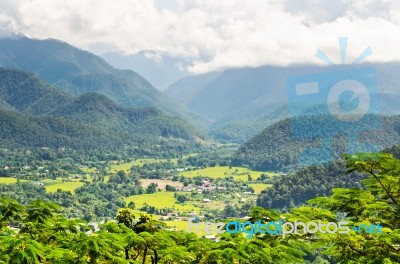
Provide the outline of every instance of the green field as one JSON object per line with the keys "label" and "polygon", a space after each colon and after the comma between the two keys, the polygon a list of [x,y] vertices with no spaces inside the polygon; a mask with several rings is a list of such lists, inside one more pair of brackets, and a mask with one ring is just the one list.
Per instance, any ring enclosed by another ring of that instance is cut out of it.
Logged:
{"label": "green field", "polygon": [[249,174],[254,180],[264,173],[269,176],[273,176],[277,175],[277,173],[254,171],[242,167],[238,167],[219,166],[209,167],[202,169],[195,170],[182,172],[179,175],[186,177],[191,178],[198,176],[202,176],[212,178],[223,178],[229,176],[233,176],[237,180],[247,181]]}
{"label": "green field", "polygon": [[187,232],[188,228],[188,221],[174,220],[168,220],[164,221],[161,222],[165,223],[168,227],[172,227],[176,228],[177,231],[183,231]]}
{"label": "green field", "polygon": [[85,173],[92,173],[96,171],[96,168],[94,167],[90,168],[86,167],[81,167],[80,170]]}
{"label": "green field", "polygon": [[140,158],[142,159],[138,159],[134,162],[134,166],[141,166],[146,163],[157,163],[168,162],[168,161],[174,164],[177,164],[178,158],[168,159],[164,159],[146,158]]}
{"label": "green field", "polygon": [[85,184],[83,182],[79,182],[75,181],[77,182],[67,182],[54,184],[48,185],[46,187],[47,192],[56,192],[58,188],[64,191],[69,191],[73,194],[75,190]]}
{"label": "green field", "polygon": [[170,161],[171,162],[174,164],[177,164],[177,158],[175,159],[164,159],[146,158],[142,158],[134,161],[125,163],[117,164],[116,160],[115,162],[114,160],[112,164],[110,167],[110,172],[115,172],[113,173],[123,170],[121,171],[129,172],[132,166],[142,166],[147,163],[158,163]]}
{"label": "green field", "polygon": [[136,162],[132,162],[117,164],[117,162],[115,161],[113,161],[110,167],[110,172],[114,172],[115,173],[122,170],[122,171],[129,172],[131,168],[135,163]]}
{"label": "green field", "polygon": [[259,183],[251,184],[252,183],[248,184],[249,186],[250,187],[254,189],[254,190],[257,194],[261,192],[263,190],[267,188],[269,188],[273,185],[269,184],[265,184]]}
{"label": "green field", "polygon": [[184,204],[183,205],[176,203],[176,199],[174,197],[174,192],[167,192],[159,192],[151,194],[144,194],[131,196],[126,198],[125,200],[128,204],[131,200],[134,202],[137,209],[140,209],[146,202],[149,206],[153,206],[158,209],[167,208],[173,208],[179,211],[194,211],[199,212],[200,209],[192,205],[188,205]]}
{"label": "green field", "polygon": [[0,177],[0,184],[13,184],[17,182],[17,179],[16,178],[8,177]]}
{"label": "green field", "polygon": [[[178,158],[166,159],[146,158],[140,158],[133,161],[124,163],[116,164],[118,163],[117,161],[113,161],[110,167],[110,172],[117,172],[123,170],[121,171],[129,172],[132,166],[143,166],[144,164],[155,163],[170,162],[176,165],[178,161]],[[183,156],[182,158],[186,158],[190,156],[194,156],[198,154],[193,153],[195,154],[191,154]]]}
{"label": "green field", "polygon": [[40,180],[40,182],[44,184],[46,186],[57,184],[63,183],[61,182],[63,181],[59,178],[56,180],[52,179],[48,179]]}

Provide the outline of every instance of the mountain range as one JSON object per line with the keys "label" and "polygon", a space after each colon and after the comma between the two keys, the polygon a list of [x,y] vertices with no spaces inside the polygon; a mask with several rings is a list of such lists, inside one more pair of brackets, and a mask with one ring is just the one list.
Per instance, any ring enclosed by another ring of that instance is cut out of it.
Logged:
{"label": "mountain range", "polygon": [[0,117],[1,145],[5,146],[58,147],[66,146],[80,149],[91,148],[97,149],[102,148],[119,148],[123,146],[133,146],[165,143],[166,145],[175,143],[182,146],[195,144],[205,139],[204,135],[188,122],[178,117],[167,115],[155,107],[140,107],[130,108],[119,105],[105,96],[97,93],[87,93],[77,96],[72,95],[60,90],[31,74],[19,70],[0,68]]}
{"label": "mountain range", "polygon": [[147,50],[149,51],[141,51],[132,55],[127,55],[120,52],[109,52],[99,55],[104,59],[112,66],[118,69],[127,69],[135,71],[149,81],[153,86],[162,91],[166,89],[171,84],[175,82],[175,81],[188,75],[188,72],[185,70],[185,66],[191,62],[184,58],[172,56],[164,52]]}
{"label": "mountain range", "polygon": [[22,37],[0,39],[0,66],[18,69],[35,74],[39,78],[51,84],[58,89],[75,96],[90,92],[99,93],[126,107],[156,107],[168,114],[192,120],[201,126],[207,125],[207,119],[191,112],[184,106],[177,103],[172,99],[155,88],[144,78],[135,72],[130,70],[119,70],[114,68],[101,58],[89,52],[81,50],[61,41],[52,39],[40,40]]}
{"label": "mountain range", "polygon": [[375,69],[379,93],[374,96],[379,96],[380,106],[380,112],[385,115],[394,115],[400,113],[400,89],[399,91],[400,81],[398,74],[400,67],[400,63],[380,63],[376,64],[343,65],[333,66],[297,65],[283,67],[273,66],[264,66],[256,68],[248,68],[228,69],[222,72],[211,73],[183,78],[171,85],[166,91],[168,95],[185,104],[193,111],[203,115],[211,119],[210,132],[216,139],[231,142],[242,143],[275,121],[290,117],[288,109],[287,81],[290,77],[313,74],[330,73],[334,74],[339,71],[349,71],[360,68],[371,67]]}
{"label": "mountain range", "polygon": [[[234,158],[234,163],[258,169],[279,169],[299,163],[296,158],[304,142],[290,138],[290,125],[292,121],[304,118],[304,123],[316,129],[323,124],[335,127],[321,105],[311,105],[296,116],[291,113],[286,88],[287,79],[293,76],[351,70],[363,67],[372,67],[376,68],[379,91],[378,95],[381,107],[380,112],[386,116],[400,114],[400,92],[396,89],[400,82],[397,73],[400,69],[400,63],[385,63],[372,65],[321,67],[323,66],[297,65],[284,67],[266,66],[255,68],[231,69],[194,76],[187,76],[178,80],[163,93],[152,86],[145,78],[133,71],[116,69],[100,57],[57,40],[37,40],[19,36],[0,39],[0,74],[0,109],[2,117],[3,144],[26,146],[79,146],[72,137],[80,135],[82,146],[95,146],[98,137],[105,146],[137,145],[141,142],[156,144],[199,144],[208,140],[203,130],[220,142],[233,142],[243,144]],[[382,148],[397,144],[397,117],[384,117],[387,122],[386,132],[370,133],[367,137]],[[304,156],[306,160],[322,162],[324,158],[315,157],[312,152]],[[386,143],[376,139],[377,135],[387,139]],[[361,127],[371,124],[367,118]],[[312,139],[310,145],[318,144],[317,139]],[[279,141],[279,148],[272,148]],[[310,129],[304,125],[304,131]],[[345,129],[340,126],[334,129]],[[49,140],[43,135],[49,135]]]}

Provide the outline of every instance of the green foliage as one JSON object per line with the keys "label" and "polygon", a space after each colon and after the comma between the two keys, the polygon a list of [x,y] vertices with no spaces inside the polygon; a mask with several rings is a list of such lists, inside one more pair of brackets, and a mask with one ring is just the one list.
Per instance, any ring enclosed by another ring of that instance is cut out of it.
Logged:
{"label": "green foliage", "polygon": [[68,220],[58,213],[58,207],[51,203],[36,201],[26,207],[20,205],[15,201],[2,198],[2,201],[17,205],[23,211],[28,213],[22,216],[19,220],[13,223],[20,227],[14,231],[5,227],[0,235],[0,261],[17,264],[30,263],[150,263],[170,264],[175,263],[235,263],[239,261],[244,264],[259,263],[298,263],[304,255],[299,242],[280,241],[278,237],[265,239],[256,237],[248,241],[243,236],[221,236],[221,242],[215,243],[209,240],[197,237],[193,234],[168,231],[163,223],[152,219],[149,215],[142,214],[138,216],[129,209],[125,208],[120,210],[115,221],[109,221],[102,225],[100,230],[93,233],[85,233],[89,229],[86,223],[80,220]]}
{"label": "green foliage", "polygon": [[[260,263],[398,263],[400,259],[400,162],[390,154],[382,153],[368,154],[345,155],[346,167],[349,173],[357,172],[367,175],[362,181],[365,188],[336,188],[330,197],[325,196],[311,199],[309,205],[295,208],[284,214],[271,209],[256,207],[252,208],[249,221],[254,222],[299,221],[306,222],[313,221],[330,222],[347,221],[351,227],[363,224],[378,224],[383,226],[382,233],[371,234],[350,230],[348,234],[331,234],[326,232],[290,234],[286,236],[257,233],[247,240],[243,235],[223,233],[219,237],[219,242],[197,237],[193,234],[168,231],[164,223],[160,222],[145,214],[136,215],[132,209],[120,208],[115,221],[108,221],[102,225],[99,231],[86,233],[89,228],[83,220],[67,219],[59,213],[59,206],[51,203],[37,200],[26,206],[22,206],[14,200],[4,197],[0,201],[1,232],[0,236],[0,261],[7,263],[135,263],[169,264],[176,263],[206,264],[213,263],[249,264]],[[11,229],[10,223],[17,228]]]}
{"label": "green foliage", "polygon": [[292,210],[288,216],[296,218],[298,210],[304,211],[299,215],[305,215],[309,219],[319,219],[325,221],[348,221],[349,225],[358,226],[362,224],[379,224],[383,226],[382,233],[368,234],[364,232],[358,233],[350,231],[349,235],[341,235],[319,234],[313,239],[318,239],[315,246],[322,246],[325,250],[323,254],[331,256],[338,262],[349,263],[399,263],[400,257],[400,162],[390,154],[382,153],[374,153],[370,154],[345,155],[346,165],[349,172],[356,171],[368,175],[362,182],[366,189],[354,188],[350,189],[338,188],[334,189],[331,197],[321,197],[310,200],[309,204],[322,208],[314,214],[305,214],[304,210],[315,210],[315,208],[304,207]]}

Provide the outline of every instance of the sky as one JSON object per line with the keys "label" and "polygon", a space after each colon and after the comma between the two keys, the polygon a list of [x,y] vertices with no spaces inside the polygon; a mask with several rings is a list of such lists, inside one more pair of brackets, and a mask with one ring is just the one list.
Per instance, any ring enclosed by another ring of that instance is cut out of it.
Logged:
{"label": "sky", "polygon": [[[128,55],[143,51],[155,51],[155,55],[166,53],[170,55],[189,59],[190,63],[184,66],[187,71],[194,73],[202,73],[234,67],[255,67],[263,65],[287,65],[299,63],[325,63],[315,57],[317,49],[321,49],[336,63],[341,63],[338,41],[338,37],[348,37],[347,57],[345,63],[351,63],[364,50],[369,46],[374,53],[366,59],[371,62],[400,61],[400,1],[394,0],[267,0],[122,0],[115,1],[103,0],[0,0],[0,36],[7,36],[13,33],[20,33],[29,37],[42,39],[49,38],[60,39],[80,48],[99,54],[112,51],[117,51]],[[153,56],[155,60],[160,60],[161,56]]]}

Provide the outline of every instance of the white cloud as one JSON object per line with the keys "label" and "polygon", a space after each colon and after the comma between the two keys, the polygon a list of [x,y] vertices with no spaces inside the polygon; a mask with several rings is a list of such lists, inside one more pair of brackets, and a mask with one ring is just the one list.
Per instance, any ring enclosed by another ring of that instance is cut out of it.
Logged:
{"label": "white cloud", "polygon": [[68,0],[2,0],[0,4],[0,32],[18,32],[34,38],[55,38],[63,40],[84,49],[91,47],[113,47],[113,50],[120,50],[128,54],[146,50],[153,50],[190,58],[193,64],[185,66],[192,72],[204,72],[232,67],[258,66],[267,64],[284,65],[295,63],[320,63],[313,55],[318,48],[322,49],[336,62],[340,61],[337,40],[339,36],[349,36],[348,62],[355,58],[369,45],[375,53],[368,61],[385,61],[400,60],[400,50],[397,46],[400,41],[400,3],[395,0],[347,0],[335,1],[313,0],[288,0],[284,1],[272,0],[222,0],[218,1],[208,0],[174,0],[171,5],[147,0],[121,0],[114,2],[103,0]]}
{"label": "white cloud", "polygon": [[157,64],[161,64],[163,60],[160,52],[150,52],[148,51],[144,53],[144,56],[149,59],[157,63]]}

